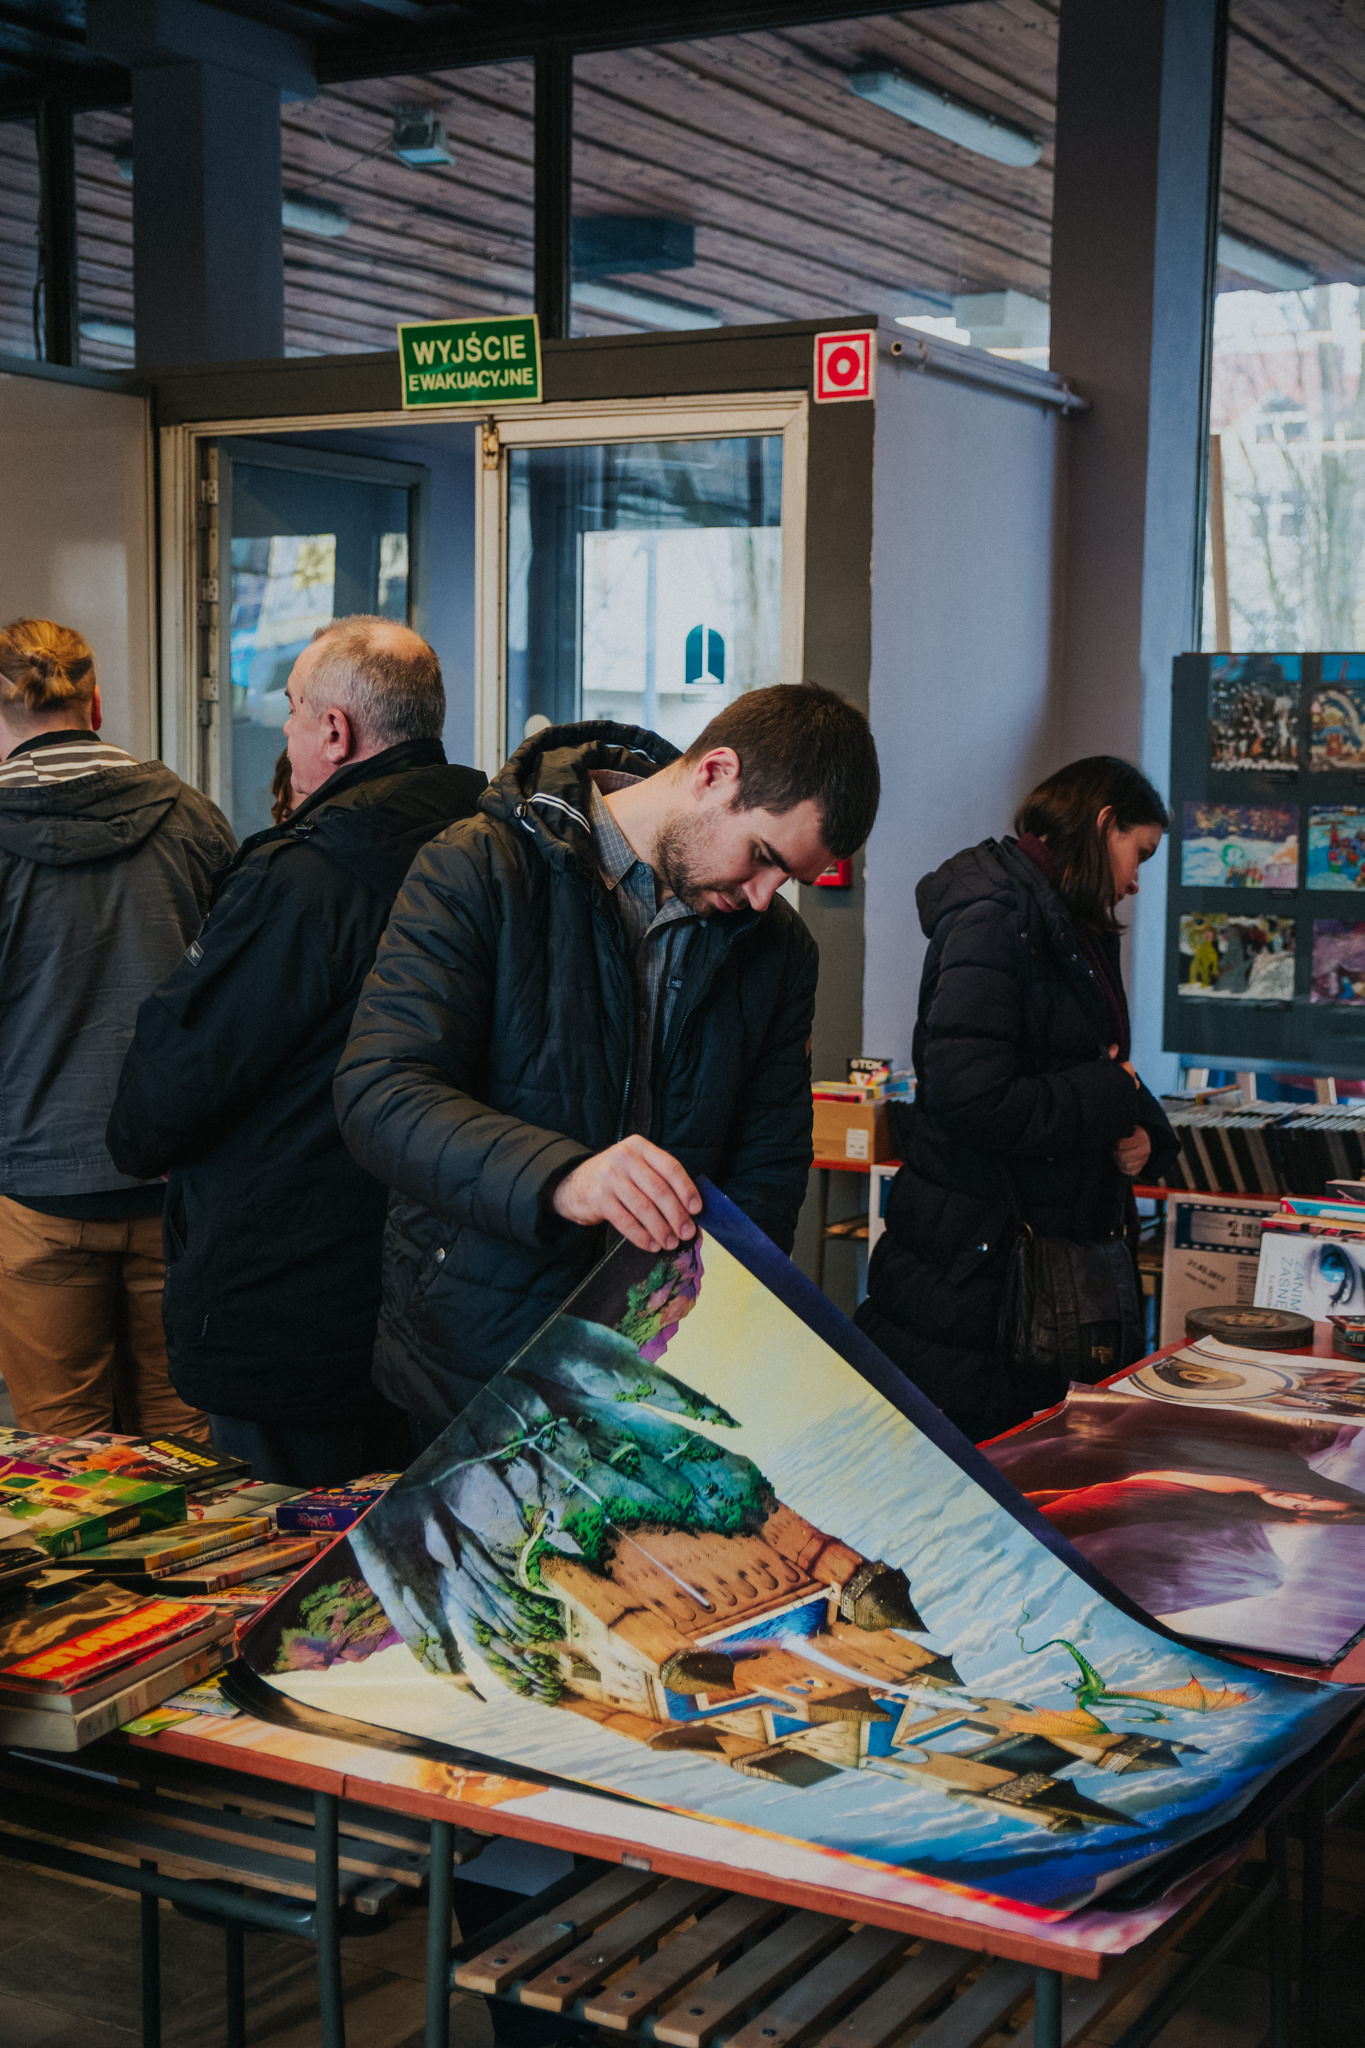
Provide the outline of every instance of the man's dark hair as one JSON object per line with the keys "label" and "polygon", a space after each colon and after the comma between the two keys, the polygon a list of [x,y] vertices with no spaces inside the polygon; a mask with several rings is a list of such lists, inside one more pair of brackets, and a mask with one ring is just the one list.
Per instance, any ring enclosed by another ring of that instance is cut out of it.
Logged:
{"label": "man's dark hair", "polygon": [[834,859],[850,856],[866,841],[875,820],[881,789],[875,744],[864,714],[837,694],[813,683],[769,687],[745,693],[718,713],[686,751],[684,762],[695,763],[716,747],[730,747],[739,758],[741,775],[733,807],[782,814],[811,799],[821,812],[823,841]]}

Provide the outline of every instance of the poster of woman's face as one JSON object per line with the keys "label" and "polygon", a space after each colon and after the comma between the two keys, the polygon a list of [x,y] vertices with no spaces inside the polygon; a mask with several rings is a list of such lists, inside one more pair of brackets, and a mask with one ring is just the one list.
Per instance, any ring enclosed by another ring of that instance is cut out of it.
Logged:
{"label": "poster of woman's face", "polygon": [[987,1448],[988,1457],[1054,1526],[1148,1612],[1179,1630],[1212,1643],[1331,1664],[1365,1625],[1365,1431],[1353,1425],[1171,1407],[1096,1390],[1075,1390],[1058,1413]]}

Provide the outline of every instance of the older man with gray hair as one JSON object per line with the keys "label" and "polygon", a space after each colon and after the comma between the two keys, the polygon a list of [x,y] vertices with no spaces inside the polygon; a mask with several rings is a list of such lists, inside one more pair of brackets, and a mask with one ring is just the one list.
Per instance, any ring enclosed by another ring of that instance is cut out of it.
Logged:
{"label": "older man with gray hair", "polygon": [[143,1003],[107,1133],[118,1170],[144,1177],[167,1172],[165,1324],[172,1382],[184,1398],[208,1412],[217,1448],[248,1460],[256,1477],[305,1486],[333,1485],[408,1456],[404,1426],[371,1387],[370,1368],[378,1306],[386,1189],[353,1163],[340,1140],[332,1104],[332,1077],[394,897],[414,856],[431,837],[475,812],[485,777],[446,762],[441,742],[446,703],[438,658],[425,640],[400,622],[364,616],[334,621],[300,654],[289,677],[286,734],[294,808],[285,823],[250,837],[220,877],[205,922],[170,977]]}

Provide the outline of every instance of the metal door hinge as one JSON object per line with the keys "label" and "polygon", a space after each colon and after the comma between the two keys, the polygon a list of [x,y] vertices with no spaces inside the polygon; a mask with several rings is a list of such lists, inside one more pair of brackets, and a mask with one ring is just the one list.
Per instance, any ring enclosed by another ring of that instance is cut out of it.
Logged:
{"label": "metal door hinge", "polygon": [[220,599],[220,582],[217,576],[209,576],[201,579],[199,594],[201,603],[212,605],[219,603]]}
{"label": "metal door hinge", "polygon": [[217,677],[211,674],[205,674],[201,676],[200,689],[200,700],[202,704],[212,704],[219,702],[219,687]]}
{"label": "metal door hinge", "polygon": [[498,426],[495,419],[489,418],[481,423],[481,447],[483,467],[487,472],[499,469],[501,448]]}
{"label": "metal door hinge", "polygon": [[208,505],[217,505],[219,501],[219,489],[216,477],[205,477],[200,480],[199,487],[199,499],[201,504]]}

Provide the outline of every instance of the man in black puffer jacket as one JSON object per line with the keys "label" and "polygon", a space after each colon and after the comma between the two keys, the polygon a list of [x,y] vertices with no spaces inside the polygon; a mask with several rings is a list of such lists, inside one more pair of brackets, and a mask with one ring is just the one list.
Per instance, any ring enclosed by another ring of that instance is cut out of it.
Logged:
{"label": "man in black puffer jacket", "polygon": [[480,815],[426,847],[398,899],[336,1078],[341,1131],[359,1162],[392,1186],[375,1378],[392,1400],[410,1409],[422,1435],[446,1424],[574,1288],[607,1244],[606,1223],[647,1249],[670,1248],[694,1232],[695,1176],[706,1174],[784,1249],[789,1250],[812,1156],[809,1048],[817,954],[804,924],[775,891],[789,875],[807,881],[864,841],[877,809],[876,755],[863,715],[826,690],[784,687],[750,693],[722,711],[684,756],[653,734],[604,722],[546,729],[524,743],[483,797]]}
{"label": "man in black puffer jacket", "polygon": [[327,628],[300,657],[289,680],[288,740],[293,795],[304,800],[284,824],[249,838],[220,881],[204,925],[173,973],[142,1006],[109,1126],[108,1145],[121,1170],[143,1176],[171,1169],[164,1217],[167,1271],[164,1311],[172,1380],[186,1399],[209,1411],[216,1446],[248,1460],[256,1477],[309,1486],[331,1485],[406,1456],[406,1434],[370,1386],[386,1190],[356,1166],[341,1143],[332,1102],[332,1075],[394,896],[415,854],[438,831],[473,812],[486,778],[446,762],[440,740],[445,700],[436,654],[410,629],[382,619],[351,619]]}

